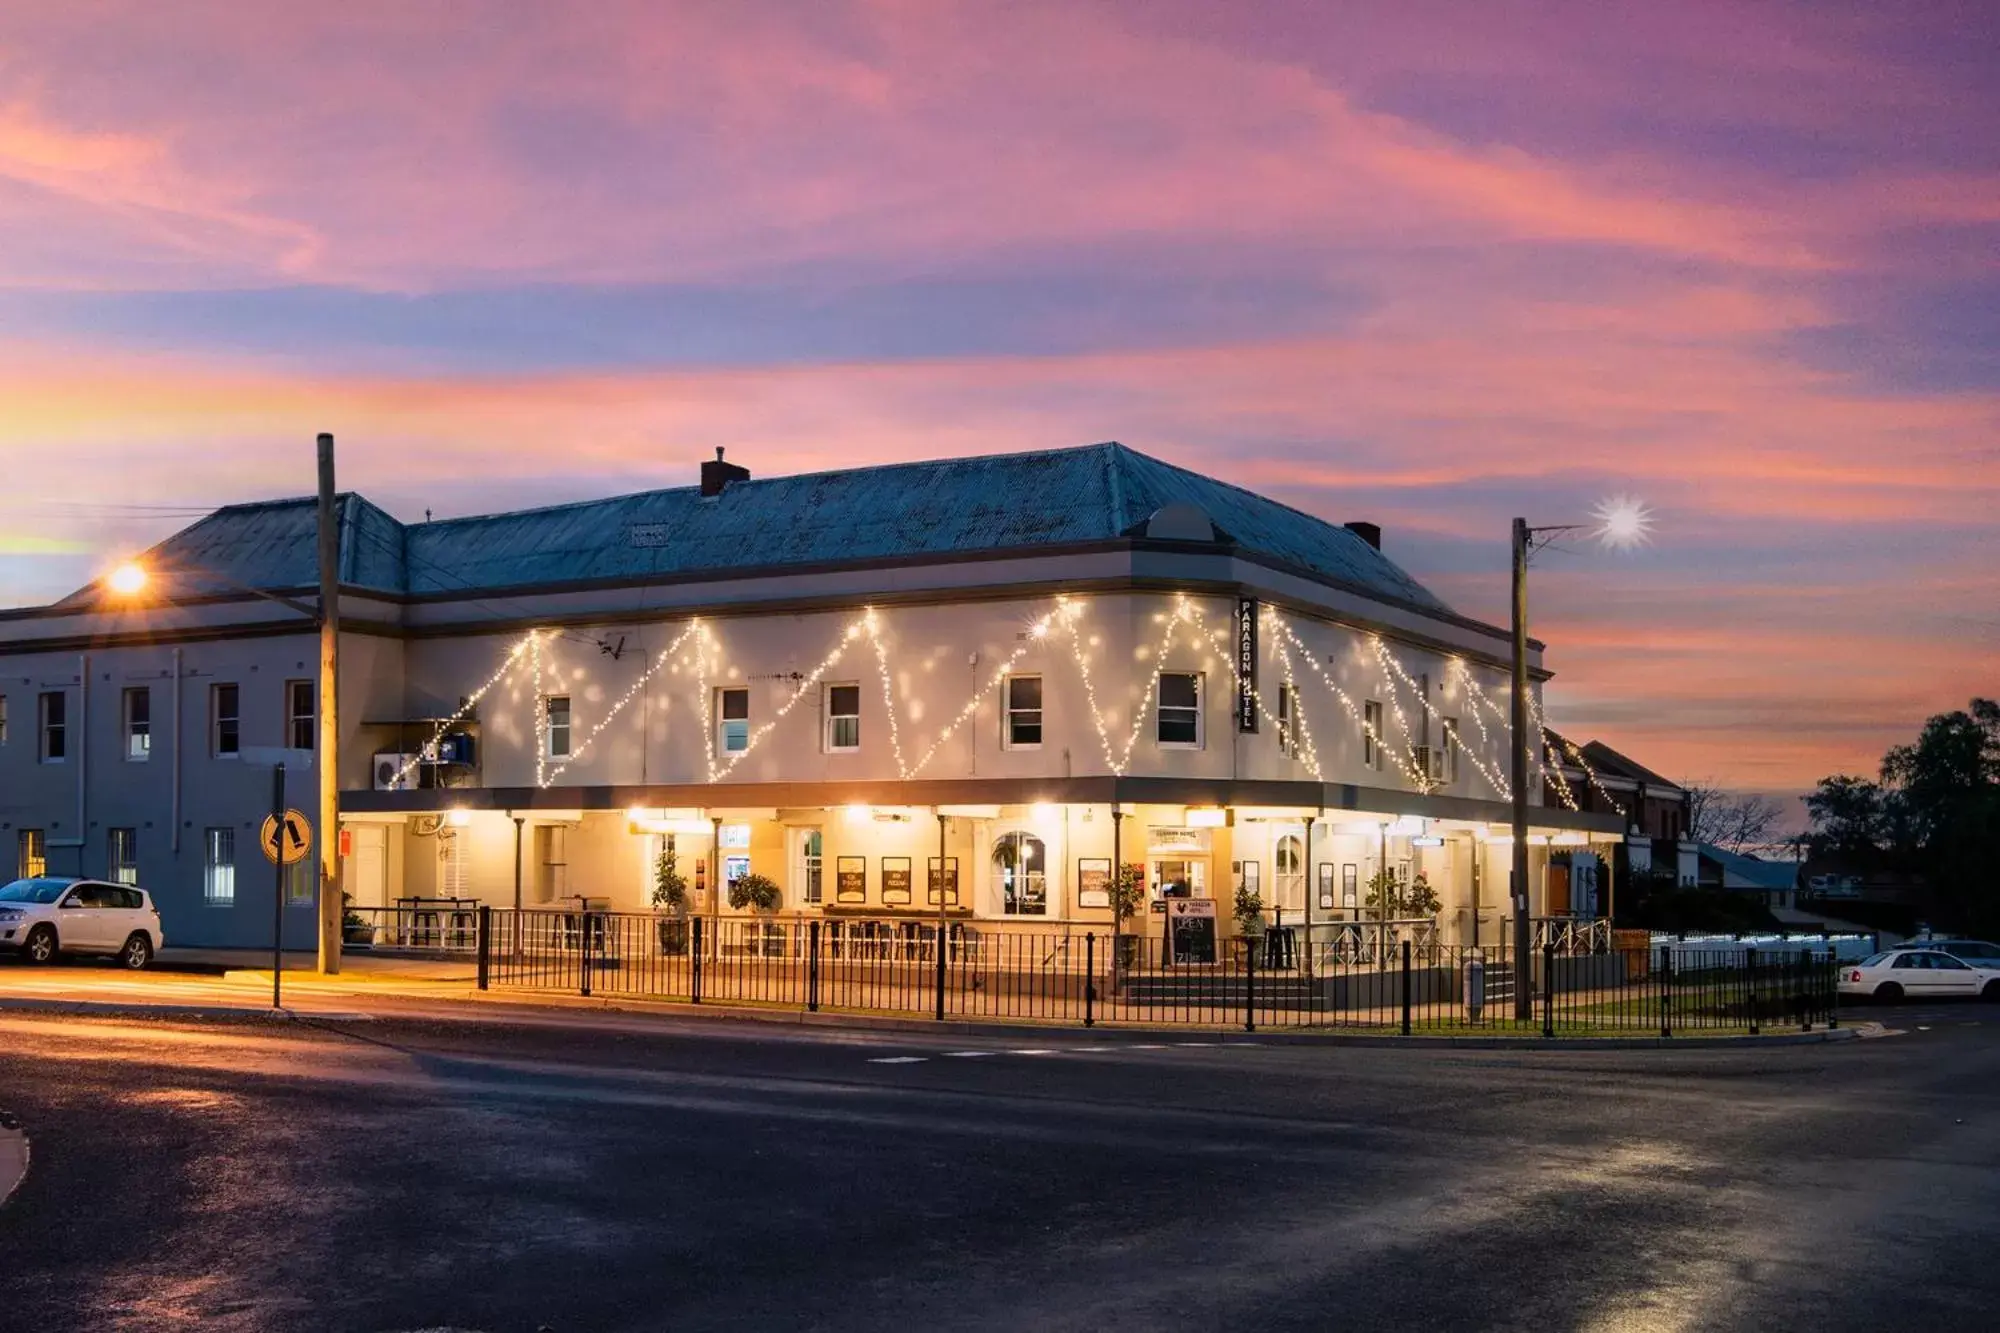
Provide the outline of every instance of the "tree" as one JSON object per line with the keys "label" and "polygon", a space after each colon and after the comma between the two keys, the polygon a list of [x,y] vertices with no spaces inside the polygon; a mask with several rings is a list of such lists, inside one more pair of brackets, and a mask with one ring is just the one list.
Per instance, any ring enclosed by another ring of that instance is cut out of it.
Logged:
{"label": "tree", "polygon": [[1735,794],[1724,791],[1711,782],[1687,782],[1682,784],[1688,799],[1688,837],[1693,841],[1707,843],[1741,854],[1771,844],[1783,808],[1771,798],[1753,793]]}
{"label": "tree", "polygon": [[1873,861],[1882,849],[1886,827],[1883,790],[1875,782],[1853,775],[1837,775],[1821,779],[1812,793],[1802,798],[1807,808],[1809,823],[1808,844],[1814,855],[1835,856],[1854,861]]}

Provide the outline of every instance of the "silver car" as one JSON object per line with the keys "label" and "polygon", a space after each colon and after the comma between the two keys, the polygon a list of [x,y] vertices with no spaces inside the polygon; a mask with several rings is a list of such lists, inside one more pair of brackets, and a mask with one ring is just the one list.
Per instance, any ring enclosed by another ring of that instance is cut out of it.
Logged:
{"label": "silver car", "polygon": [[158,914],[148,893],[135,887],[93,880],[44,876],[17,880],[0,888],[0,950],[15,951],[31,962],[48,964],[64,952],[110,955],[131,970],[143,969],[151,962],[164,942]]}

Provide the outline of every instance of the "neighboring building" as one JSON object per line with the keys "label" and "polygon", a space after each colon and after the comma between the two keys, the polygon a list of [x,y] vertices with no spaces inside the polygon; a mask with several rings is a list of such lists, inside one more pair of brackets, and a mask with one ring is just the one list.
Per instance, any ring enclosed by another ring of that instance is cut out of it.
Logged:
{"label": "neighboring building", "polygon": [[[671,848],[702,912],[721,912],[716,887],[754,870],[779,884],[783,916],[958,918],[1106,929],[1111,866],[1139,866],[1148,891],[1223,898],[1247,882],[1286,924],[1359,919],[1375,873],[1426,876],[1442,897],[1445,938],[1495,940],[1507,911],[1507,632],[1456,614],[1384,556],[1372,525],[1334,526],[1246,491],[1113,445],[755,480],[717,455],[699,485],[552,508],[406,526],[356,495],[340,498],[343,887],[359,906],[442,898],[645,910],[658,854]],[[315,506],[289,500],[219,509],[143,557],[156,576],[142,605],[93,586],[49,607],[0,613],[0,823],[21,868],[136,879],[159,900],[170,942],[252,946],[270,938],[272,872],[252,842],[268,801],[268,778],[241,763],[243,746],[312,743],[316,634],[297,617],[232,585],[312,595]],[[1575,912],[1547,883],[1550,860],[1625,841],[1626,815],[1554,803],[1533,808],[1533,912]],[[313,930],[311,871],[287,881],[298,943]],[[1628,773],[1603,765],[1601,786],[1629,790]],[[1646,774],[1641,811],[1668,785]]]}
{"label": "neighboring building", "polygon": [[1697,882],[1699,887],[1714,891],[1749,895],[1759,899],[1769,909],[1787,909],[1794,906],[1800,867],[1797,861],[1771,861],[1730,851],[1712,844],[1702,843],[1698,845],[1699,866]]}
{"label": "neighboring building", "polygon": [[1628,881],[1635,875],[1671,875],[1679,886],[1694,887],[1699,877],[1699,847],[1689,837],[1689,798],[1685,789],[1600,741],[1580,745],[1550,730],[1545,755],[1548,789],[1555,801],[1585,813],[1611,815],[1625,833],[1609,847],[1608,866],[1601,849],[1575,856],[1572,877],[1587,886],[1599,885],[1594,907],[1609,915],[1614,904],[1601,885]]}

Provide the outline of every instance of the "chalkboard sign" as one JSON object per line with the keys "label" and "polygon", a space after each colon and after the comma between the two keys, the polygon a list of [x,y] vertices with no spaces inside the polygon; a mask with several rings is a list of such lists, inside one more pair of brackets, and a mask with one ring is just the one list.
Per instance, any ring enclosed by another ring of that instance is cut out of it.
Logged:
{"label": "chalkboard sign", "polygon": [[866,899],[866,861],[864,857],[841,856],[837,859],[836,882],[836,902],[844,904],[855,904],[864,903]]}
{"label": "chalkboard sign", "polygon": [[910,859],[884,857],[881,874],[883,901],[886,905],[909,905],[912,900],[912,872]]}
{"label": "chalkboard sign", "polygon": [[949,858],[945,864],[942,889],[945,903],[941,904],[940,876],[938,858],[932,857],[927,861],[928,879],[928,900],[931,905],[958,905],[959,870],[957,858]]}
{"label": "chalkboard sign", "polygon": [[1167,933],[1170,963],[1215,963],[1217,955],[1217,934],[1216,905],[1213,899],[1176,898],[1166,900],[1167,914]]}

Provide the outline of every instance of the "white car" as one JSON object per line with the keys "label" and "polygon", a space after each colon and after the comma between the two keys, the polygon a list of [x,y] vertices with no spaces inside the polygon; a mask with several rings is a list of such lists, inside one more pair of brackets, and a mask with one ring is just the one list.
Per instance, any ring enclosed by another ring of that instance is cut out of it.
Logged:
{"label": "white car", "polygon": [[146,968],[164,942],[159,918],[148,893],[133,887],[93,880],[53,877],[19,879],[0,888],[0,950],[18,951],[29,962],[48,963],[64,952],[112,955],[125,967],[136,970]]}
{"label": "white car", "polygon": [[1936,949],[1905,948],[1878,953],[1858,963],[1841,967],[1837,989],[1844,995],[1866,996],[1882,1002],[1943,997],[1974,997],[2000,1001],[2000,966],[1979,966]]}

